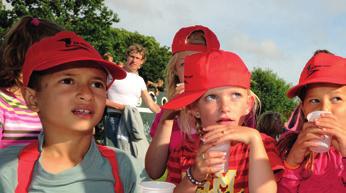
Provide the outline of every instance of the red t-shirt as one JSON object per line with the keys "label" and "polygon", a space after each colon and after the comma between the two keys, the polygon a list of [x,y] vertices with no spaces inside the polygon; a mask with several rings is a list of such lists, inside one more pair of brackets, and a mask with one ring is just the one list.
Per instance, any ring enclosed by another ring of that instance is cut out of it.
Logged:
{"label": "red t-shirt", "polygon": [[[249,154],[249,148],[248,144],[238,143],[236,145],[232,145],[230,149],[229,166],[229,170],[221,176],[214,178],[207,182],[205,184],[203,188],[198,188],[196,192],[227,192],[232,193],[245,192],[245,193],[249,192],[248,185]],[[192,137],[185,136],[180,147],[175,148],[171,153],[167,164],[168,172],[167,181],[178,185],[186,173],[186,170],[194,164],[197,151],[200,143],[200,138],[196,135],[190,136]],[[269,158],[272,169],[276,173],[284,168],[276,147],[276,141],[267,135],[261,134],[266,151]]]}

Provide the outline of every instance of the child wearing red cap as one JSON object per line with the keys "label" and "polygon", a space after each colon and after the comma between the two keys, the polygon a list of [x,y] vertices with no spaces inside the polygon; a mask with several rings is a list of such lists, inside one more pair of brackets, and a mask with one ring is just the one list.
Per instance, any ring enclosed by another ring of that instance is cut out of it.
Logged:
{"label": "child wearing red cap", "polygon": [[53,23],[46,20],[26,16],[23,17],[11,27],[5,35],[4,40],[1,45],[0,60],[1,58],[0,83],[0,148],[4,148],[8,146],[26,144],[30,143],[32,140],[36,140],[42,128],[40,120],[36,112],[31,111],[26,105],[20,90],[22,83],[21,71],[27,49],[34,43],[47,36],[52,36],[58,32],[63,31],[63,28]]}
{"label": "child wearing red cap", "polygon": [[[293,116],[295,120],[291,124],[296,126],[292,130],[285,134],[279,142],[279,149],[284,161],[285,167],[285,171],[279,183],[279,193],[301,192],[308,193],[335,193],[346,192],[346,118],[346,59],[332,54],[325,50],[320,50],[315,52],[314,56],[307,62],[300,76],[299,83],[290,89],[287,94],[290,98],[298,96],[301,101],[300,105],[295,112]],[[322,144],[317,141],[326,138],[331,138],[331,142],[330,147],[323,152],[317,152],[315,149]],[[315,120],[307,121],[306,116],[313,111],[326,111],[320,117]]]}
{"label": "child wearing red cap", "polygon": [[125,153],[116,149],[97,145],[93,139],[93,129],[102,117],[106,101],[106,90],[114,80],[123,78],[127,75],[123,70],[112,63],[104,60],[94,48],[86,41],[72,32],[59,32],[55,36],[44,38],[30,47],[26,55],[22,71],[23,77],[23,95],[28,107],[39,115],[43,126],[43,132],[39,139],[25,146],[14,146],[0,150],[0,192],[4,193],[49,192],[74,192],[78,193],[87,192],[136,192],[137,177],[136,172],[137,164]]}
{"label": "child wearing red cap", "polygon": [[[283,168],[275,147],[275,140],[265,135],[260,134],[257,130],[243,125],[247,114],[251,111],[253,103],[250,91],[250,79],[251,75],[244,63],[235,53],[218,50],[186,56],[184,74],[185,90],[163,106],[164,109],[181,109],[185,107],[185,111],[189,115],[187,121],[181,127],[190,132],[184,136],[181,146],[170,156],[174,157],[168,162],[168,170],[174,167],[173,175],[176,181],[170,181],[177,184],[174,192],[246,192],[276,192],[277,188],[273,171],[277,172]],[[222,144],[231,145],[228,152],[213,151],[210,149]]]}
{"label": "child wearing red cap", "polygon": [[[166,92],[169,99],[184,91],[184,58],[189,55],[214,49],[218,50],[220,46],[219,42],[215,34],[207,27],[198,25],[181,28],[175,35],[172,44],[172,56],[166,68]],[[150,129],[150,133],[152,140],[147,151],[145,164],[147,172],[151,178],[156,179],[163,175],[167,166],[167,161],[170,157],[170,153],[179,145],[182,138],[182,134],[177,121],[179,116],[179,112],[167,110],[164,110],[156,115],[153,123]]]}

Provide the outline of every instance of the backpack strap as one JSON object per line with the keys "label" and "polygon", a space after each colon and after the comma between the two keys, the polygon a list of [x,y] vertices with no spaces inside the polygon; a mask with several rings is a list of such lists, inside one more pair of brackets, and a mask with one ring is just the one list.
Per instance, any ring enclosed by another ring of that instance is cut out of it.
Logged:
{"label": "backpack strap", "polygon": [[122,184],[119,174],[118,165],[116,155],[116,153],[112,150],[106,147],[107,146],[98,145],[99,150],[103,157],[104,157],[108,160],[111,165],[113,176],[115,181],[114,188],[115,192],[118,193],[124,193],[123,185]]}
{"label": "backpack strap", "polygon": [[18,182],[17,186],[15,190],[15,193],[27,193],[27,191],[31,182],[35,163],[38,159],[40,154],[38,150],[38,141],[33,141],[33,142],[24,147],[20,152],[18,158],[18,163],[17,178]]}
{"label": "backpack strap", "polygon": [[[40,154],[38,150],[38,141],[33,141],[33,142],[24,147],[20,152],[18,157],[18,161],[17,180],[18,180],[16,190],[15,188],[15,193],[27,193],[29,187],[32,180],[32,176],[35,164],[38,159]],[[102,156],[106,158],[110,162],[112,169],[113,176],[115,181],[114,189],[116,193],[124,193],[122,183],[119,174],[118,166],[116,157],[116,153],[112,150],[104,146],[98,145],[98,148]]]}

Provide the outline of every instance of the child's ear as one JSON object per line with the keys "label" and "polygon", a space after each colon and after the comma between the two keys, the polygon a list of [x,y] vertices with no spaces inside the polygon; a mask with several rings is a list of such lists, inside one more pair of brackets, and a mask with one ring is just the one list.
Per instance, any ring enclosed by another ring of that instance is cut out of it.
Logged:
{"label": "child's ear", "polygon": [[37,96],[37,92],[34,90],[28,87],[22,87],[21,92],[22,90],[22,94],[27,106],[28,106],[29,109],[35,112],[39,112]]}
{"label": "child's ear", "polygon": [[200,119],[201,117],[200,113],[197,111],[193,109],[192,109],[189,111],[192,116],[197,119]]}
{"label": "child's ear", "polygon": [[255,104],[255,97],[251,95],[250,95],[248,99],[247,109],[246,109],[245,113],[247,114],[251,113],[250,112],[253,108]]}
{"label": "child's ear", "polygon": [[201,117],[200,112],[198,110],[195,106],[189,106],[191,107],[187,108],[189,113],[195,118],[198,119],[202,118]]}

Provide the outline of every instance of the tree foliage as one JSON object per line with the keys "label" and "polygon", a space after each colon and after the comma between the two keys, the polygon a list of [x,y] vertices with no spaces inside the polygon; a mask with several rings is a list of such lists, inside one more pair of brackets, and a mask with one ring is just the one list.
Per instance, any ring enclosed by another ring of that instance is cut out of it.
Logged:
{"label": "tree foliage", "polygon": [[119,17],[104,5],[104,0],[6,0],[7,7],[1,1],[0,8],[0,37],[2,38],[8,28],[22,16],[29,15],[39,18],[43,18],[57,23],[63,26],[67,29],[75,32],[80,35],[88,41],[102,54],[109,52],[113,54],[116,61],[125,61],[125,51],[128,46],[134,43],[140,43],[148,49],[148,58],[146,63],[140,73],[145,80],[150,80],[155,81],[159,78],[163,78],[164,74],[164,69],[171,54],[168,48],[159,44],[154,38],[142,35],[136,32],[129,32],[123,29],[113,29],[111,25],[119,21]]}
{"label": "tree foliage", "polygon": [[71,0],[53,0],[55,1],[47,0],[6,0],[10,5],[8,10],[3,5],[0,9],[1,24],[0,27],[1,37],[3,37],[3,32],[8,28],[19,18],[23,16],[28,15],[46,19],[57,23],[69,30],[74,31],[84,37],[88,41],[92,43],[98,50],[102,50],[107,44],[111,29],[112,24],[119,21],[117,15],[107,8],[104,4],[104,0],[79,0],[75,1]]}
{"label": "tree foliage", "polygon": [[255,68],[252,72],[252,77],[251,88],[254,93],[260,98],[261,102],[261,113],[268,111],[273,111],[281,113],[285,117],[285,121],[287,119],[293,109],[296,105],[296,101],[288,99],[286,96],[286,92],[290,87],[290,85],[280,78],[274,73],[270,70],[264,70],[260,68]]}

